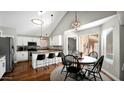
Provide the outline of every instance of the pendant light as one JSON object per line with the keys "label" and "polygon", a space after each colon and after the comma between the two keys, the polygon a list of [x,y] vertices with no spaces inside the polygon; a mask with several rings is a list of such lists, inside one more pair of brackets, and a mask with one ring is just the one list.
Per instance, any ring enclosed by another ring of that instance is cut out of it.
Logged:
{"label": "pendant light", "polygon": [[77,16],[77,11],[75,11],[75,19],[72,23],[72,28],[76,30],[78,30],[78,29],[80,26],[80,21],[78,21]]}
{"label": "pendant light", "polygon": [[42,11],[39,11],[38,14],[39,14],[39,18],[35,18],[31,20],[31,22],[37,25],[40,25],[41,27],[41,34],[40,38],[41,40],[43,36],[42,35],[42,27],[44,23],[42,20],[42,15],[43,15]]}
{"label": "pendant light", "polygon": [[43,36],[42,35],[42,25],[44,24],[41,24],[41,34],[40,38],[41,40]]}

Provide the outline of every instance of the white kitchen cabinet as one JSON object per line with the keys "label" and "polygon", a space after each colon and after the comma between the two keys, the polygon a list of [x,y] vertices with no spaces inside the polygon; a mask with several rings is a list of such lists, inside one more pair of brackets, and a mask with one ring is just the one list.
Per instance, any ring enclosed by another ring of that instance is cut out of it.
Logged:
{"label": "white kitchen cabinet", "polygon": [[37,43],[37,46],[40,46],[40,38],[33,38],[33,40],[32,41]]}
{"label": "white kitchen cabinet", "polygon": [[40,46],[41,45],[40,38],[38,38],[37,41],[37,45]]}
{"label": "white kitchen cabinet", "polygon": [[17,45],[21,45],[19,46],[23,45],[23,39],[20,37],[18,37],[17,40]]}
{"label": "white kitchen cabinet", "polygon": [[53,40],[52,36],[49,40],[50,47],[51,46],[53,46]]}
{"label": "white kitchen cabinet", "polygon": [[28,59],[28,51],[18,51],[20,52],[16,52],[16,60],[17,62],[22,61],[27,61]]}
{"label": "white kitchen cabinet", "polygon": [[61,46],[62,44],[62,35],[57,35],[51,38],[50,39],[50,45],[55,46]]}
{"label": "white kitchen cabinet", "polygon": [[15,41],[17,41],[17,45],[20,46],[27,46],[28,44],[28,42],[36,42],[39,47],[40,43],[40,38],[38,37],[31,37],[21,36],[17,36],[17,40]]}
{"label": "white kitchen cabinet", "polygon": [[4,56],[0,58],[0,77],[1,79],[4,74],[6,70],[6,57]]}

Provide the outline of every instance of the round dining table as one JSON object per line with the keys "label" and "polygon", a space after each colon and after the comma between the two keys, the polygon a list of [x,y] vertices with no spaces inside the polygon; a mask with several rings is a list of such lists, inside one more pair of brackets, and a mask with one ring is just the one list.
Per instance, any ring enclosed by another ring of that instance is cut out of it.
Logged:
{"label": "round dining table", "polygon": [[80,58],[78,58],[80,64],[84,64],[82,65],[89,64],[93,64],[97,62],[97,59],[89,56],[83,56]]}

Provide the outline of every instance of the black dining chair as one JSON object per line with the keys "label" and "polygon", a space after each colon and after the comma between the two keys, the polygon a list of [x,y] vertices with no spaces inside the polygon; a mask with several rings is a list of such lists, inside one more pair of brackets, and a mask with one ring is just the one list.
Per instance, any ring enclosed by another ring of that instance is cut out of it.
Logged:
{"label": "black dining chair", "polygon": [[94,77],[95,82],[97,77],[98,78],[99,78],[103,81],[101,74],[100,74],[102,66],[104,60],[104,56],[101,56],[95,64],[92,69],[84,69],[86,70],[85,73],[85,77],[88,72],[88,76],[89,78],[92,74],[93,78],[92,76],[89,80],[92,80]]}
{"label": "black dining chair", "polygon": [[98,57],[98,53],[94,51],[91,52],[87,55],[91,57],[92,57],[97,59]]}
{"label": "black dining chair", "polygon": [[63,66],[62,70],[61,71],[61,75],[63,71],[64,72],[67,72],[65,70],[67,69],[65,69],[66,67],[67,66],[71,64],[67,63],[66,64],[65,58],[65,54],[62,52],[60,53]]}
{"label": "black dining chair", "polygon": [[63,80],[66,80],[68,76],[69,77],[70,77],[76,80],[78,80],[78,76],[81,75],[82,71],[82,69],[77,57],[76,57],[72,55],[67,55],[66,54],[65,59],[66,64],[67,62],[71,64],[67,66],[66,67],[66,71],[67,69],[65,79]]}

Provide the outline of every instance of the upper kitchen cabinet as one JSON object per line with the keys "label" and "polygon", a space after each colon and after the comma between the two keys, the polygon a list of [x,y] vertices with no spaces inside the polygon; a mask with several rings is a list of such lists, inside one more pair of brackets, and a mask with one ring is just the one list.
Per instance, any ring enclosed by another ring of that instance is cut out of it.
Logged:
{"label": "upper kitchen cabinet", "polygon": [[22,37],[17,37],[16,40],[17,38],[16,42],[17,40],[17,45],[22,46],[23,45],[23,41]]}
{"label": "upper kitchen cabinet", "polygon": [[21,36],[17,36],[17,40],[15,41],[17,41],[17,45],[20,46],[27,46],[28,44],[28,42],[36,42],[39,47],[40,45],[40,38],[38,37],[29,37]]}
{"label": "upper kitchen cabinet", "polygon": [[62,46],[62,35],[57,35],[51,38],[50,39],[50,45],[53,46]]}

